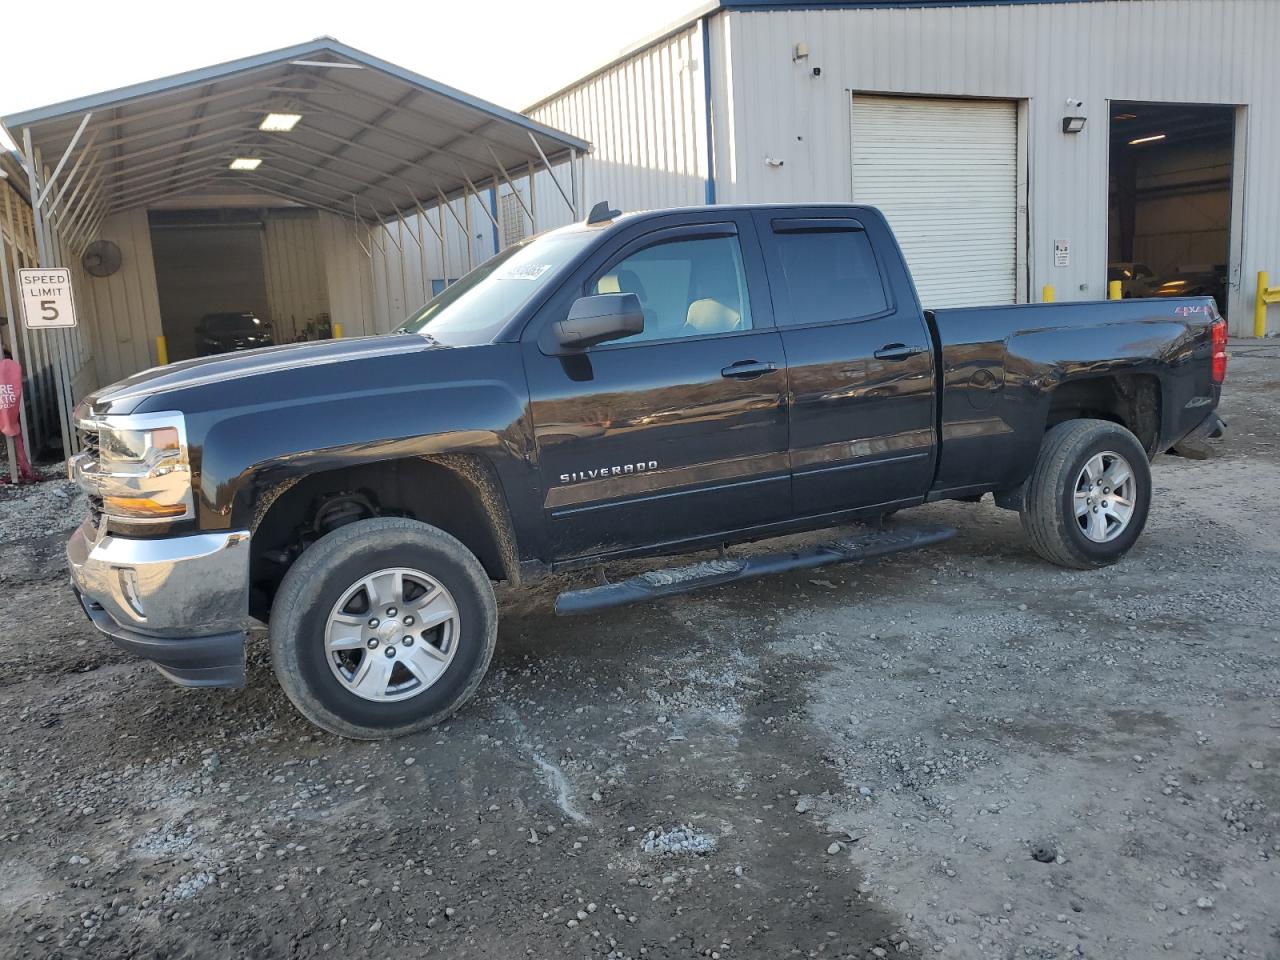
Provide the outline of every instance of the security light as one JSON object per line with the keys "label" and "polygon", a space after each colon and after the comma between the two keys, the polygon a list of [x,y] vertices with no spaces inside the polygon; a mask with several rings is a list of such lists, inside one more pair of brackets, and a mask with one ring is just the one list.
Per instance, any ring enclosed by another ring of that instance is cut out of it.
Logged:
{"label": "security light", "polygon": [[1134,139],[1129,141],[1129,145],[1136,145],[1163,140],[1167,135],[1163,133]]}
{"label": "security light", "polygon": [[1084,128],[1086,122],[1086,118],[1082,116],[1067,116],[1062,118],[1062,130],[1064,134],[1075,134],[1081,132]]}
{"label": "security light", "polygon": [[273,113],[266,114],[259,126],[259,131],[272,132],[291,132],[301,119],[301,115],[293,113]]}
{"label": "security light", "polygon": [[234,170],[249,171],[256,170],[263,160],[256,158],[236,157],[230,164],[230,169]]}

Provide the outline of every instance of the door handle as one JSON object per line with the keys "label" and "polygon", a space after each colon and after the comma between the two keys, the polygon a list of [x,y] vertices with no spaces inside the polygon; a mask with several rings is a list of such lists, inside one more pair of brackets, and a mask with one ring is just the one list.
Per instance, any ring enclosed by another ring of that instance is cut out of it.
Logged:
{"label": "door handle", "polygon": [[756,378],[766,374],[776,372],[777,368],[774,363],[751,360],[746,360],[737,362],[721,369],[721,377],[746,380]]}
{"label": "door handle", "polygon": [[928,348],[924,346],[914,345],[909,346],[901,343],[891,343],[875,351],[873,356],[877,359],[891,361],[902,361],[926,352]]}

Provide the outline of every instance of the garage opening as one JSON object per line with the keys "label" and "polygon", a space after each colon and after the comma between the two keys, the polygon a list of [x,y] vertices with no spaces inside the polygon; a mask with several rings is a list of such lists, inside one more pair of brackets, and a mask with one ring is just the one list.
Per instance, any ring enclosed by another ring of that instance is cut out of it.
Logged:
{"label": "garage opening", "polygon": [[1122,101],[1110,102],[1110,186],[1108,280],[1119,280],[1123,297],[1176,296],[1214,296],[1220,312],[1226,316],[1230,259],[1235,107]]}
{"label": "garage opening", "polygon": [[332,334],[323,258],[316,233],[318,218],[314,211],[283,209],[210,209],[202,210],[151,210],[149,220],[162,328],[171,361],[281,343],[329,338]]}

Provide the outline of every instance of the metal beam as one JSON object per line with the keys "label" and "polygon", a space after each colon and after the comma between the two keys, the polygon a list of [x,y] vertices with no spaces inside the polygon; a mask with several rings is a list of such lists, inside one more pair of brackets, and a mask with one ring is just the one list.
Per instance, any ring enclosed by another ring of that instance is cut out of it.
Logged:
{"label": "metal beam", "polygon": [[531,224],[537,224],[533,214],[525,203],[518,190],[515,186],[506,170],[498,159],[495,153],[490,149],[489,151],[492,159],[520,205],[525,212],[530,218]]}
{"label": "metal beam", "polygon": [[542,149],[538,144],[531,131],[528,136],[537,150],[548,173],[553,182],[575,219],[577,215],[576,207],[560,184],[553,171],[550,163]]}
{"label": "metal beam", "polygon": [[[326,78],[316,85],[314,92],[322,95],[328,92],[341,96],[349,96],[366,101],[385,108],[413,113],[418,117],[436,126],[451,130],[456,134],[455,138],[449,141],[443,149],[469,138],[491,141],[501,146],[514,149],[513,145],[487,136],[481,131],[495,122],[495,118],[487,118],[478,126],[470,129],[462,125],[441,120],[434,115],[415,109],[412,104],[413,99],[428,92],[417,88],[413,89],[408,97],[401,98],[402,102],[391,101],[372,93],[356,89],[334,80]],[[307,91],[291,91],[298,93]]]}
{"label": "metal beam", "polygon": [[219,136],[239,132],[247,132],[248,128],[245,124],[239,124],[218,128],[183,140],[161,144],[129,153],[121,153],[110,158],[110,162],[120,164],[127,160],[131,160],[136,157],[150,155],[162,150],[173,150],[190,142],[206,140],[214,136]]}
{"label": "metal beam", "polygon": [[[113,190],[141,179],[155,179],[156,173],[143,173],[157,167],[163,167],[172,163],[172,157],[161,157],[141,163],[129,165],[126,173],[118,175],[113,174],[109,184]],[[198,155],[202,155],[217,151],[225,151],[229,154],[238,149],[239,144],[233,143],[229,144],[218,142],[194,149],[187,154],[189,159]],[[110,165],[114,160],[106,160],[106,165]],[[95,162],[95,166],[102,166],[102,162]]]}
{"label": "metal beam", "polygon": [[[96,159],[98,154],[93,150],[97,132],[91,134],[75,163],[72,167],[57,194],[48,205],[48,210],[50,214],[56,211],[61,200],[73,183],[77,183],[76,176],[82,164],[88,157],[92,156]],[[92,162],[85,172],[86,177],[93,167]]]}
{"label": "metal beam", "polygon": [[126,191],[106,190],[114,202],[131,201],[138,196],[176,185],[186,185],[216,172],[220,169],[225,170],[226,166],[217,157],[203,164],[190,168],[183,177],[166,179],[162,181],[152,181],[137,185]]}
{"label": "metal beam", "polygon": [[38,204],[43,205],[48,197],[62,170],[75,148],[88,123],[92,116],[92,112],[88,112],[84,116],[79,126],[47,181],[39,197],[33,201]]}

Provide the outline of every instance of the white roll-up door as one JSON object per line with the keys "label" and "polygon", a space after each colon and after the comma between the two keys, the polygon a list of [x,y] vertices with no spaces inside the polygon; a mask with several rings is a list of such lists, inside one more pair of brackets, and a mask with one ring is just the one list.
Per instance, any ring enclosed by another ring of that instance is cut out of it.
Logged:
{"label": "white roll-up door", "polygon": [[897,235],[925,308],[1016,302],[1017,290],[1017,114],[1015,102],[854,95],[852,99],[852,180],[854,201],[880,208]]}

